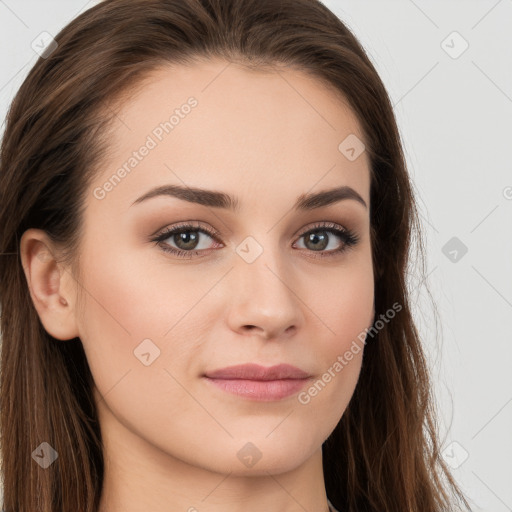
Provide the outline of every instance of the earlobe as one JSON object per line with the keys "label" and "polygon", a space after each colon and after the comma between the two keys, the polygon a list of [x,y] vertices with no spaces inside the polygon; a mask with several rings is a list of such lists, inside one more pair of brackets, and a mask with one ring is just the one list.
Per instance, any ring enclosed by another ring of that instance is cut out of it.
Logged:
{"label": "earlobe", "polygon": [[20,241],[20,256],[33,304],[46,331],[55,338],[61,340],[67,340],[78,337],[78,332],[70,289],[72,277],[58,262],[56,258],[56,251],[48,235],[42,230],[31,228],[24,232]]}

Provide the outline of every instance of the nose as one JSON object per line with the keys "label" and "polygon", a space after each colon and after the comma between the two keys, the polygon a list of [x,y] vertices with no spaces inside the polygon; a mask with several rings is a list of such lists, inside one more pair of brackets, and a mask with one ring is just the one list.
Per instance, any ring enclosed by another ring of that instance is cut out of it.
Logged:
{"label": "nose", "polygon": [[229,327],[238,334],[249,335],[257,334],[266,339],[272,339],[291,335],[300,328],[304,321],[303,310],[304,304],[297,293],[297,279],[292,274],[292,268],[286,265],[278,249],[271,251],[266,249],[261,256],[251,263],[247,263],[242,258],[238,258],[229,281],[230,297],[228,319]]}

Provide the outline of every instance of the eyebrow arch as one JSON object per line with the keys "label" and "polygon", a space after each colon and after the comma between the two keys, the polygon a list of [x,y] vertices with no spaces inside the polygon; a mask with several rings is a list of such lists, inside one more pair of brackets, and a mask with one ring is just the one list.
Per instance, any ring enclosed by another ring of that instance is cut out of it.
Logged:
{"label": "eyebrow arch", "polygon": [[[165,185],[150,190],[134,201],[131,206],[141,203],[155,197],[164,196],[168,196],[209,207],[227,209],[237,212],[240,204],[238,199],[225,193],[197,188],[185,187],[177,185]],[[347,185],[315,193],[303,194],[299,196],[294,206],[295,210],[307,211],[327,206],[340,201],[352,199],[358,202],[367,208],[367,204],[357,191]]]}

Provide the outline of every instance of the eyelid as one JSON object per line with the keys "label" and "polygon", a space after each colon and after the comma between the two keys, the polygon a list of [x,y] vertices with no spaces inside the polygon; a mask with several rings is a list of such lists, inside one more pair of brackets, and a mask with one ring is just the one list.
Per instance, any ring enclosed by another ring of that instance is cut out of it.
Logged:
{"label": "eyelid", "polygon": [[206,225],[199,221],[183,221],[169,226],[167,226],[159,230],[150,237],[156,237],[158,238],[170,232],[173,234],[180,231],[180,229],[184,231],[192,231],[196,230],[204,233],[214,238],[221,237],[221,232],[218,231]]}
{"label": "eyelid", "polygon": [[321,221],[313,224],[313,225],[306,228],[302,228],[295,236],[303,236],[309,232],[318,230],[323,229],[327,230],[330,229],[334,229],[346,232],[346,231],[350,231],[341,225],[334,222],[328,221]]}

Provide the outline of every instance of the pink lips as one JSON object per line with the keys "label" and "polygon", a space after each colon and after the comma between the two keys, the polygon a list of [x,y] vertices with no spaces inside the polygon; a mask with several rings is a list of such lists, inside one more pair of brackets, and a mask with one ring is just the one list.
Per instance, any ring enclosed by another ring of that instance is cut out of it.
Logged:
{"label": "pink lips", "polygon": [[242,364],[208,372],[204,376],[206,380],[219,387],[225,391],[234,394],[255,400],[266,401],[278,400],[291,395],[299,391],[309,379],[310,375],[297,367],[286,364],[281,364],[270,367],[266,367],[255,364]]}

